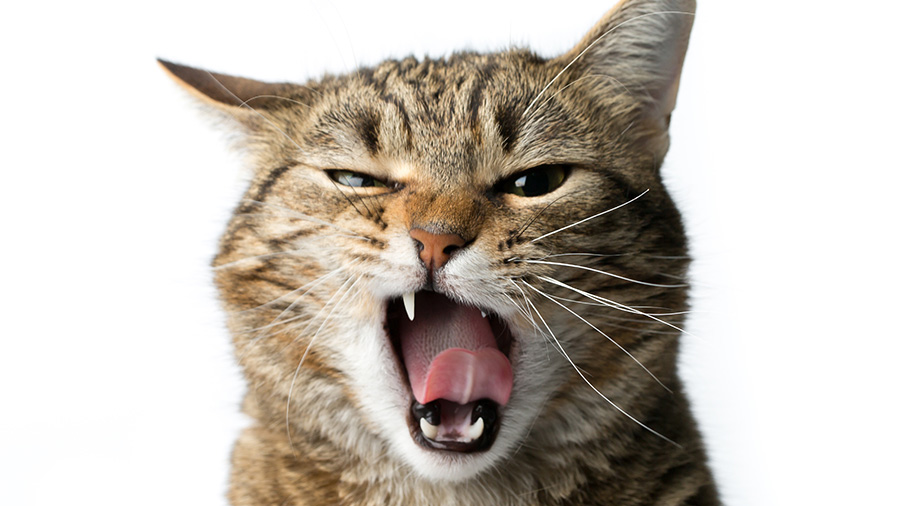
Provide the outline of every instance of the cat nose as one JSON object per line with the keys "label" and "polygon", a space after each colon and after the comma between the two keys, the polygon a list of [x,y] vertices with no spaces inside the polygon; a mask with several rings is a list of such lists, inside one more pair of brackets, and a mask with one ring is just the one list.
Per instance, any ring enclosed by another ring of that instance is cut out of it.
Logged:
{"label": "cat nose", "polygon": [[464,239],[460,235],[454,234],[434,234],[419,228],[410,229],[409,235],[418,243],[419,251],[419,255],[430,273],[438,269],[448,262],[452,254],[466,244]]}

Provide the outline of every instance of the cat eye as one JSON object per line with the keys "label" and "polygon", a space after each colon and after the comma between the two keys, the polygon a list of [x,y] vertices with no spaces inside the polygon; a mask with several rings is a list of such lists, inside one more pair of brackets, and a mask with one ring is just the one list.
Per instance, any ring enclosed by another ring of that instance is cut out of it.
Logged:
{"label": "cat eye", "polygon": [[366,174],[344,170],[329,170],[327,172],[330,178],[336,182],[342,185],[359,188],[366,188],[371,187],[386,188],[389,186],[384,182]]}
{"label": "cat eye", "polygon": [[547,194],[560,186],[566,177],[568,170],[568,166],[559,164],[549,164],[536,167],[516,174],[502,181],[495,187],[497,191],[525,197],[533,197]]}

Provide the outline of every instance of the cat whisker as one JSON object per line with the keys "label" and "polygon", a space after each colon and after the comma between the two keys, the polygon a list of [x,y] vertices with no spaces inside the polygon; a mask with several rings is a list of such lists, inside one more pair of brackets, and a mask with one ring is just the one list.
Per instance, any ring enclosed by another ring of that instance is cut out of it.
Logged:
{"label": "cat whisker", "polygon": [[[281,256],[291,256],[299,258],[301,253],[308,252],[308,249],[293,249],[291,250],[276,251],[268,253],[244,257],[227,263],[215,266],[211,269],[215,271],[227,269],[243,266],[242,265],[256,261],[264,260]],[[358,239],[368,241],[372,241],[372,239],[356,235],[338,234],[317,234],[310,239],[321,240],[336,237],[340,237],[352,239]]]}
{"label": "cat whisker", "polygon": [[[558,296],[550,294],[550,296],[557,300],[583,305],[599,307],[609,307],[609,305],[604,303],[590,302],[582,300],[577,300]],[[678,312],[655,313],[646,313],[653,316],[675,316],[691,314],[691,311],[676,311]],[[618,321],[641,322],[645,320],[623,318],[621,317],[606,316],[605,319],[610,319]],[[629,306],[635,309],[666,309],[652,306]]]}
{"label": "cat whisker", "polygon": [[535,305],[531,303],[533,309],[553,339],[557,344],[562,355],[569,363],[587,386],[611,406],[632,421],[651,433],[672,444],[680,448],[679,444],[646,425],[620,407],[595,387],[587,378],[582,371],[574,362],[562,346],[559,340]]}
{"label": "cat whisker", "polygon": [[[653,255],[637,251],[613,254],[608,254],[581,252],[575,252],[550,254],[540,257],[541,260],[552,258],[568,256],[578,256],[597,257],[610,258],[615,257],[636,256],[644,258],[664,260],[689,260],[691,257],[684,255]],[[679,277],[663,273],[659,273],[659,275],[673,277],[680,279]]]}
{"label": "cat whisker", "polygon": [[[239,314],[257,310],[284,299],[303,290],[303,293],[288,306],[285,311],[291,311],[300,299],[329,278],[345,271],[356,263],[350,264],[349,264],[333,270],[297,288],[261,305],[246,309],[236,312]],[[276,320],[285,314],[284,311]],[[258,330],[258,328],[252,330]]]}
{"label": "cat whisker", "polygon": [[291,137],[266,116],[248,104],[248,100],[243,100],[235,94],[218,79],[217,79],[213,73],[206,71],[207,75],[214,81],[239,104],[239,108],[245,108],[260,117],[292,144],[299,150],[303,148]]}
{"label": "cat whisker", "polygon": [[564,86],[548,97],[540,104],[533,114],[537,115],[544,106],[549,103],[560,94],[572,86],[580,82],[591,78],[593,76],[587,75],[575,80],[571,82]]}
{"label": "cat whisker", "polygon": [[558,197],[539,210],[533,213],[531,217],[512,237],[512,239],[517,240],[532,225],[533,225],[540,216],[553,205],[565,197],[571,197],[579,193],[588,190],[584,189],[581,189],[562,195]]}
{"label": "cat whisker", "polygon": [[621,204],[609,209],[560,228],[533,239],[529,242],[533,243],[560,232],[570,228],[581,224],[624,207],[632,203],[642,197],[650,191],[649,188],[637,196]]}
{"label": "cat whisker", "polygon": [[641,285],[662,288],[680,288],[687,287],[687,284],[679,284],[675,285],[661,284],[646,282],[630,278],[616,274],[585,266],[574,264],[536,260],[519,259],[517,262],[559,266],[567,267],[589,271],[601,274],[618,279]]}
{"label": "cat whisker", "polygon": [[533,419],[524,435],[521,439],[515,450],[513,452],[513,456],[517,455],[522,448],[525,447],[529,437],[534,427],[538,420],[546,405],[550,398],[545,398],[541,403],[541,404],[537,411],[537,415]]}
{"label": "cat whisker", "polygon": [[[264,94],[259,94],[261,95],[256,95],[242,102],[240,106],[245,106],[248,108],[252,108],[249,103],[254,100],[265,99],[278,99],[307,108],[311,107],[307,104],[291,98],[276,95]],[[308,90],[315,91],[311,88],[307,87]]]}
{"label": "cat whisker", "polygon": [[523,119],[527,120],[528,113],[534,105],[553,84],[579,60],[597,44],[615,30],[646,17],[658,15],[672,14],[676,14],[693,16],[695,13],[682,11],[659,11],[638,15],[628,19],[612,27],[594,40],[557,73],[528,105],[522,115]]}
{"label": "cat whisker", "polygon": [[[323,306],[322,310],[328,307],[334,297],[342,291],[344,292],[340,299],[333,306],[309,341],[294,372],[289,388],[285,411],[285,415],[286,429],[290,447],[293,453],[294,449],[290,425],[290,406],[296,381],[303,364],[316,340],[319,334],[326,324],[334,312],[341,304],[346,297],[351,293],[353,288],[362,278],[357,276],[355,280],[352,276],[339,288],[328,302]],[[304,333],[315,318],[315,316],[304,328]],[[346,284],[353,280],[348,288]],[[294,342],[298,341],[295,338]]]}
{"label": "cat whisker", "polygon": [[527,282],[522,282],[528,287],[540,295],[561,307],[604,337],[623,352],[630,358],[657,382],[661,386],[670,393],[673,391],[668,387],[654,374],[626,349],[604,332],[595,326],[576,312],[542,291],[536,288]]}
{"label": "cat whisker", "polygon": [[232,268],[256,261],[288,255],[295,255],[303,250],[296,249],[294,250],[290,250],[280,251],[257,255],[250,256],[242,258],[223,264],[215,266],[211,269],[214,271]]}
{"label": "cat whisker", "polygon": [[663,324],[672,328],[683,334],[695,337],[694,335],[679,327],[657,317],[621,303],[580,290],[567,284],[551,278],[543,276],[538,276],[538,278],[549,283],[571,290],[599,303],[605,306],[625,312],[640,315]]}
{"label": "cat whisker", "polygon": [[600,257],[606,258],[613,257],[620,257],[632,255],[636,254],[634,253],[610,254],[589,253],[559,253],[555,254],[551,254],[541,257],[541,259],[554,258],[566,256],[577,256]]}
{"label": "cat whisker", "polygon": [[[518,284],[511,280],[509,281],[517,290],[521,295],[524,306],[521,310],[523,315],[528,319],[535,331],[539,334],[552,346],[556,345],[537,323],[531,310],[533,305],[527,295]],[[520,307],[517,303],[516,307]],[[527,308],[527,313],[525,309],[525,308]]]}
{"label": "cat whisker", "polygon": [[[595,73],[583,76],[569,83],[558,90],[552,95],[543,100],[534,112],[535,115],[547,104],[559,95],[571,87],[583,81],[590,80],[595,80],[599,78],[605,78],[610,80],[623,89],[629,94],[632,94],[631,90],[620,81],[614,77],[606,74]],[[626,129],[630,128],[630,124]]]}
{"label": "cat whisker", "polygon": [[308,293],[331,277],[346,270],[349,265],[332,271],[292,291],[259,306],[241,311],[241,313],[257,310],[264,307],[304,290],[301,294],[294,299],[271,323],[265,326],[250,330],[249,332],[257,332],[257,336],[251,339],[244,348],[238,358],[239,362],[246,354],[254,346],[262,339],[269,335],[269,331],[276,326],[286,324],[296,320],[302,318],[302,315],[282,321],[282,318],[294,309]]}
{"label": "cat whisker", "polygon": [[537,324],[527,303],[525,307],[523,307],[516,302],[512,297],[507,294],[503,294],[513,303],[517,310],[532,326],[534,330],[544,338],[547,343],[553,344],[549,338]]}

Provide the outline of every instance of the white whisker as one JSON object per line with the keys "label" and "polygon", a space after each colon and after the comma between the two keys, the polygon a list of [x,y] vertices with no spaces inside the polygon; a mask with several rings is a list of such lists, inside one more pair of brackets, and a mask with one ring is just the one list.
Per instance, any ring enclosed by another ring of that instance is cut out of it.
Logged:
{"label": "white whisker", "polygon": [[248,105],[249,100],[256,98],[254,96],[247,100],[242,100],[229,89],[210,72],[207,72],[208,76],[216,82],[220,87],[237,101],[240,103],[239,108],[245,108],[254,113],[268,123],[273,128],[281,134],[298,149],[302,150],[302,147],[292,138],[267,117],[252,107]]}
{"label": "white whisker", "polygon": [[[352,289],[361,278],[357,277],[356,279],[350,278],[340,287],[322,309],[324,310],[343,289],[344,293],[338,301],[332,307],[314,334],[310,339],[308,344],[302,355],[297,367],[294,372],[289,388],[288,396],[285,411],[285,418],[287,435],[292,452],[294,451],[289,419],[290,417],[290,406],[294,387],[300,370],[319,333],[328,321],[331,316],[347,295],[351,293]],[[353,279],[353,283],[345,289],[346,285]],[[308,323],[303,332],[309,327]]]}
{"label": "white whisker", "polygon": [[534,305],[535,304],[531,303],[532,307],[549,333],[556,342],[562,355],[569,363],[585,383],[598,395],[611,406],[631,420],[646,430],[668,442],[680,448],[679,444],[651,428],[640,421],[620,407],[596,388],[586,377],[578,366],[574,362],[565,351],[558,339],[550,328],[546,321]]}
{"label": "white whisker", "polygon": [[659,284],[641,281],[604,271],[585,266],[574,264],[536,260],[519,259],[518,262],[542,264],[568,267],[590,271],[637,284],[654,287],[667,288],[681,288],[689,286],[684,284],[673,285]]}
{"label": "white whisker", "polygon": [[651,190],[648,189],[637,196],[624,203],[602,212],[555,230],[531,240],[530,242],[533,243],[547,237],[567,229],[581,224],[621,208],[635,201],[643,196]]}
{"label": "white whisker", "polygon": [[567,71],[591,49],[608,35],[619,28],[625,25],[649,16],[668,14],[672,14],[695,15],[691,12],[679,11],[657,11],[643,14],[630,18],[614,26],[599,36],[577,55],[558,73],[551,80],[538,94],[526,108],[522,116],[527,116],[530,110],[546,91],[550,87]]}
{"label": "white whisker", "polygon": [[537,293],[541,295],[564,309],[604,337],[622,351],[646,372],[661,386],[670,393],[673,391],[669,388],[654,374],[626,349],[604,332],[599,329],[572,309],[569,308],[545,293],[526,282],[523,283]]}
{"label": "white whisker", "polygon": [[609,307],[625,312],[641,315],[670,327],[686,335],[697,337],[681,328],[657,317],[628,306],[609,299],[591,294],[554,279],[543,276],[538,276],[539,279],[573,291]]}

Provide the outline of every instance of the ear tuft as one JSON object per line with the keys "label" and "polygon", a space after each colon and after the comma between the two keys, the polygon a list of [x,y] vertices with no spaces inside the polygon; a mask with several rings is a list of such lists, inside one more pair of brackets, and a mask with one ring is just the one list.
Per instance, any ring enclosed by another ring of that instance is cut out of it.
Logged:
{"label": "ear tuft", "polygon": [[651,100],[652,111],[647,111],[660,119],[667,119],[674,109],[681,71],[687,49],[696,7],[695,0],[622,0],[571,50],[560,58],[566,62],[577,62],[584,73],[611,76],[629,88],[639,91]]}
{"label": "ear tuft", "polygon": [[208,105],[227,110],[233,114],[237,114],[237,109],[244,108],[248,106],[254,109],[264,109],[275,104],[282,98],[286,97],[290,85],[268,83],[245,78],[216,73],[170,62],[162,59],[156,60],[172,78],[194,96]]}

